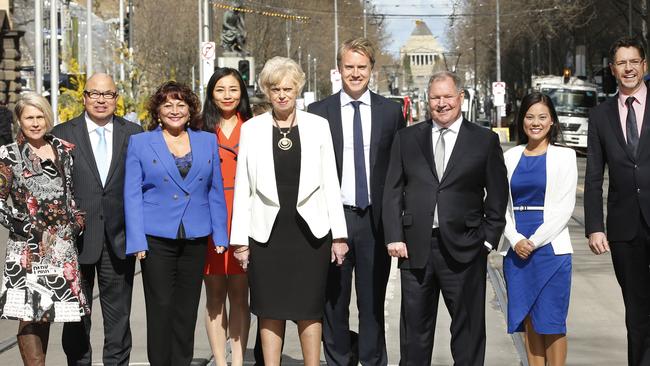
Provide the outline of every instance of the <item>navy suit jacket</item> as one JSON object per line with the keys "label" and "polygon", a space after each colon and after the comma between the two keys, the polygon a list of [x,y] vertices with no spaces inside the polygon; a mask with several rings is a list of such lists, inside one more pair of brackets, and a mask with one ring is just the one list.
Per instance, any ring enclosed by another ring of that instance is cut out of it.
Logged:
{"label": "navy suit jacket", "polygon": [[177,235],[179,226],[182,221],[187,238],[197,238],[212,235],[215,246],[228,246],[227,223],[227,213],[217,143],[214,134],[188,129],[192,154],[192,166],[186,177],[182,178],[162,135],[160,127],[154,131],[132,136],[129,143],[127,152],[124,191],[126,227],[126,250],[127,254],[148,250],[146,235],[175,239]]}

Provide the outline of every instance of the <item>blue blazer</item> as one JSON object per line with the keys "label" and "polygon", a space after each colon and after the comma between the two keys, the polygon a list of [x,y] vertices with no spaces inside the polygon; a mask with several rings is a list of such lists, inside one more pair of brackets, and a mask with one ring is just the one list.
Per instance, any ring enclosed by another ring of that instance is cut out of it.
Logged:
{"label": "blue blazer", "polygon": [[192,166],[184,180],[181,176],[173,158],[164,140],[161,128],[155,130],[131,136],[128,145],[125,168],[124,200],[126,227],[126,253],[131,254],[148,250],[146,235],[150,235],[172,239],[176,238],[179,226],[182,221],[187,238],[196,238],[212,235],[215,246],[228,246],[227,223],[227,213],[216,137],[211,133],[188,130],[192,154]]}

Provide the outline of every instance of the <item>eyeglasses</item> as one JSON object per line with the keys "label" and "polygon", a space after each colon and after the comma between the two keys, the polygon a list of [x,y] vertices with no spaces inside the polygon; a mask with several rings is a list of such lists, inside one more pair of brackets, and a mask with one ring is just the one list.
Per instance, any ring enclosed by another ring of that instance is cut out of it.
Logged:
{"label": "eyeglasses", "polygon": [[98,99],[102,97],[107,100],[111,100],[117,98],[118,94],[117,92],[108,91],[106,92],[101,92],[92,90],[90,91],[84,91],[83,93],[88,97],[91,99]]}
{"label": "eyeglasses", "polygon": [[637,59],[625,60],[621,60],[614,63],[615,66],[621,68],[625,67],[628,65],[632,67],[636,67],[640,66],[644,59],[639,58]]}

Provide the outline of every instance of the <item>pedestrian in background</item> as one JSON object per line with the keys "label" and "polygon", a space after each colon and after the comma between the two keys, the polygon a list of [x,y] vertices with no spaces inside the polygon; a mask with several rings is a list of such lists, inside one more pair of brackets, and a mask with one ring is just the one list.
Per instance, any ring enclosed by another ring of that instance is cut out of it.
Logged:
{"label": "pedestrian in background", "polygon": [[503,268],[508,294],[508,333],[524,332],[528,361],[530,366],[559,365],[565,365],[567,353],[566,324],[571,286],[572,248],[568,228],[568,224],[574,209],[577,183],[577,164],[575,150],[557,145],[561,137],[560,124],[551,99],[542,93],[535,92],[523,97],[516,122],[518,145],[507,151],[504,155],[510,186],[510,193],[504,233],[505,239],[501,252],[504,257]]}
{"label": "pedestrian in background", "polygon": [[[245,268],[251,260],[248,271],[251,300],[251,310],[259,319],[264,361],[267,366],[279,365],[286,320],[296,320],[305,364],[310,366],[319,365],[322,322],[328,267],[330,260],[342,265],[347,247],[345,241],[347,234],[336,173],[336,166],[332,144],[326,120],[312,114],[296,110],[296,99],[304,85],[305,75],[294,60],[275,56],[265,64],[259,79],[261,89],[272,104],[272,111],[255,117],[242,126],[236,178],[231,244],[235,249],[235,255]],[[332,238],[338,245],[332,247]]]}
{"label": "pedestrian in background", "polygon": [[0,146],[8,144],[14,141],[13,138],[13,115],[11,111],[7,108],[5,104],[0,104]]}
{"label": "pedestrian in background", "polygon": [[217,143],[214,134],[201,131],[200,100],[187,86],[170,80],[162,84],[150,98],[147,108],[152,119],[147,132],[131,137],[126,159],[125,186],[124,194],[125,202],[127,254],[134,254],[141,262],[147,317],[147,352],[150,365],[189,366],[193,355],[195,328],[208,240],[211,234],[216,252],[223,253],[228,246],[227,213]]}
{"label": "pedestrian in background", "polygon": [[[102,360],[105,365],[128,366],[132,344],[130,325],[131,301],[135,260],[125,254],[124,192],[124,162],[129,136],[142,132],[142,128],[115,115],[118,96],[117,88],[111,76],[97,72],[87,80],[83,94],[84,113],[70,121],[56,125],[52,132],[56,136],[72,143],[77,147],[71,152],[76,165],[72,177],[75,189],[74,197],[80,209],[86,213],[85,229],[77,241],[81,269],[84,280],[83,288],[92,309],[92,296],[96,278],[99,289],[104,335]],[[92,365],[92,346],[90,342],[91,316],[84,316],[81,323],[66,323],[63,328],[62,341],[68,364],[87,366]]]}
{"label": "pedestrian in background", "polygon": [[51,106],[43,97],[35,93],[29,93],[22,96],[16,105],[15,112],[20,128],[16,143],[0,146],[0,223],[9,230],[9,234],[0,301],[0,317],[19,320],[17,342],[24,365],[44,366],[51,322],[79,322],[82,315],[88,315],[90,311],[82,286],[82,279],[75,242],[84,225],[84,214],[77,208],[74,200],[72,175],[73,161],[71,153],[75,146],[50,134],[53,121]]}
{"label": "pedestrian in background", "polygon": [[[622,290],[625,312],[628,348],[628,365],[633,366],[650,365],[650,194],[650,134],[644,132],[648,127],[650,116],[645,114],[648,101],[648,88],[643,79],[647,71],[647,64],[642,42],[634,38],[625,37],[614,42],[610,50],[610,68],[618,83],[618,93],[590,111],[588,129],[588,142],[584,200],[585,232],[589,239],[589,246],[593,253],[599,255],[611,251],[613,265],[617,280]],[[605,164],[608,169],[607,217],[605,226],[603,210],[603,185]]]}
{"label": "pedestrian in background", "polygon": [[[209,240],[204,275],[204,280],[206,291],[206,309],[205,324],[216,365],[226,366],[226,340],[231,339],[231,358],[233,366],[243,365],[250,324],[250,316],[248,300],[248,280],[245,271],[235,259],[233,250],[228,250],[224,253],[217,253]],[[209,80],[202,115],[204,130],[215,134],[218,143],[227,212],[228,233],[230,233],[230,225],[232,218],[232,206],[241,127],[244,122],[252,117],[248,96],[243,80],[237,70],[230,68],[218,68]],[[226,297],[229,301],[229,313],[226,309]]]}

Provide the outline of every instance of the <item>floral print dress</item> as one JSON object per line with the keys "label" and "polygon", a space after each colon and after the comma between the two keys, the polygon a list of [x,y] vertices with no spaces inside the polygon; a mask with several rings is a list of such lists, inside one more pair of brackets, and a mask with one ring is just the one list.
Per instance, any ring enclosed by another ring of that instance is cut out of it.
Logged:
{"label": "floral print dress", "polygon": [[75,242],[83,227],[84,218],[82,212],[76,209],[73,197],[71,176],[73,164],[70,152],[75,146],[49,134],[45,134],[45,139],[53,148],[57,161],[42,160],[34,154],[23,135],[20,132],[16,142],[0,147],[0,224],[10,230],[6,251],[6,260],[0,292],[0,318],[31,321],[66,322],[80,321],[81,317],[91,312],[83,292]]}

